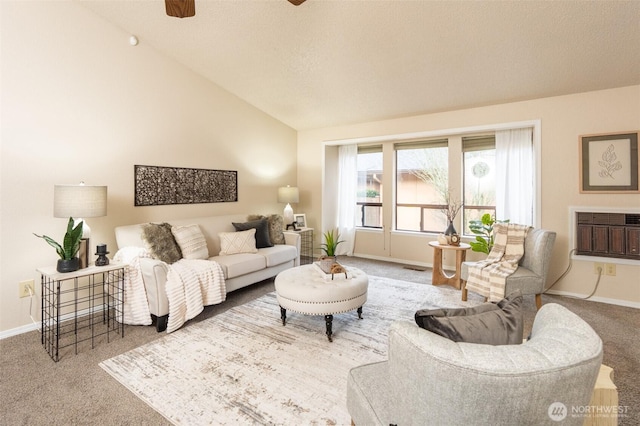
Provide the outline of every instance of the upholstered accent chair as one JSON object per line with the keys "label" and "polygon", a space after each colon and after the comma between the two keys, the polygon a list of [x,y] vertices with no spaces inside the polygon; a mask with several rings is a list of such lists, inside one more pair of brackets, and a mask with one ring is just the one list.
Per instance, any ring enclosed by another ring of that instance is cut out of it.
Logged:
{"label": "upholstered accent chair", "polygon": [[[543,229],[538,229],[534,228],[529,230],[524,242],[524,253],[515,272],[506,278],[505,290],[505,294],[509,294],[516,290],[520,290],[523,295],[535,295],[535,300],[538,311],[542,305],[541,295],[545,289],[547,276],[552,252],[556,236],[555,232]],[[475,262],[463,262],[461,270],[462,294],[462,300],[467,301],[467,295],[466,282],[469,276],[469,266]]]}
{"label": "upholstered accent chair", "polygon": [[589,405],[604,353],[601,339],[587,323],[563,306],[549,302],[539,310],[534,321],[531,336],[525,343],[497,346],[453,341],[421,328],[407,320],[392,323],[389,334],[388,360],[356,367],[348,372],[347,395],[347,408],[354,425],[473,425],[480,424],[503,425],[556,425],[562,416],[564,425],[582,425],[584,418],[579,416],[572,417],[572,407],[579,408]]}

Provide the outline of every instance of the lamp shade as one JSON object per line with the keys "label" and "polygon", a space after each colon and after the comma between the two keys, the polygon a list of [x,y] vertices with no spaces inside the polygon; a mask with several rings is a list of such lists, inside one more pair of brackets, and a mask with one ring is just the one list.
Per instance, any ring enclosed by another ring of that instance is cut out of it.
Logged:
{"label": "lamp shade", "polygon": [[98,186],[79,184],[81,185],[54,185],[54,217],[65,217],[84,218],[106,216],[107,212],[107,186]]}
{"label": "lamp shade", "polygon": [[283,187],[278,188],[278,202],[283,203],[299,203],[299,191],[297,187],[293,187],[289,186]]}

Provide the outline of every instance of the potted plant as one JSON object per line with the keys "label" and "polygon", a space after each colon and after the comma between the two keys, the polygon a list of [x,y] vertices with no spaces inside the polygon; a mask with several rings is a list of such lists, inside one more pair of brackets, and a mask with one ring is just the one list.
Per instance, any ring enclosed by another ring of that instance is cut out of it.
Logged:
{"label": "potted plant", "polygon": [[493,227],[495,223],[508,223],[510,220],[497,220],[489,214],[487,213],[481,217],[481,220],[473,220],[469,221],[469,228],[476,236],[475,241],[470,242],[471,249],[474,251],[489,254],[494,244],[494,238]]}
{"label": "potted plant", "polygon": [[343,241],[338,238],[340,238],[339,231],[332,229],[323,234],[324,242],[321,246],[321,250],[325,253],[320,257],[320,265],[322,270],[327,273],[331,270],[331,266],[336,262],[336,249],[339,244]]}
{"label": "potted plant", "polygon": [[83,221],[80,221],[77,226],[74,227],[74,221],[72,217],[70,217],[68,223],[67,228],[62,245],[46,235],[38,235],[34,233],[35,236],[43,239],[50,245],[55,248],[59,257],[56,270],[59,272],[72,272],[79,269],[79,260],[77,256],[80,247],[80,243],[83,233]]}

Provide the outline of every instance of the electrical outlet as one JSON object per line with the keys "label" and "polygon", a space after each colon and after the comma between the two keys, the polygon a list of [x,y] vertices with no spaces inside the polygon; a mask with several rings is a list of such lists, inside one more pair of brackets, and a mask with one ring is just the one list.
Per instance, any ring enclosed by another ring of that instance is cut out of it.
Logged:
{"label": "electrical outlet", "polygon": [[20,298],[29,297],[36,294],[35,293],[34,281],[32,278],[31,280],[27,280],[19,282],[19,296]]}
{"label": "electrical outlet", "polygon": [[609,276],[616,276],[616,265],[614,264],[605,264],[605,274]]}
{"label": "electrical outlet", "polygon": [[604,263],[599,262],[595,262],[594,265],[594,274],[604,274],[605,272],[605,270]]}

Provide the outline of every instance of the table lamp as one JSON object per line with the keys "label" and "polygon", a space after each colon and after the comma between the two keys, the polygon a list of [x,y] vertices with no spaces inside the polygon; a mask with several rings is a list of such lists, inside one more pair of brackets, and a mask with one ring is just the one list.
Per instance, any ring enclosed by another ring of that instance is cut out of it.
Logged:
{"label": "table lamp", "polygon": [[83,221],[83,234],[79,252],[80,268],[86,268],[89,264],[89,242],[91,230],[84,218],[106,216],[107,212],[107,186],[102,186],[86,185],[82,182],[78,185],[54,185],[54,217],[61,218],[74,217],[74,226]]}
{"label": "table lamp", "polygon": [[292,187],[288,185],[285,187],[280,187],[278,190],[278,202],[283,203],[287,203],[284,209],[283,215],[287,230],[289,226],[293,225],[295,230],[294,217],[293,210],[290,203],[299,203],[299,191],[297,187]]}

